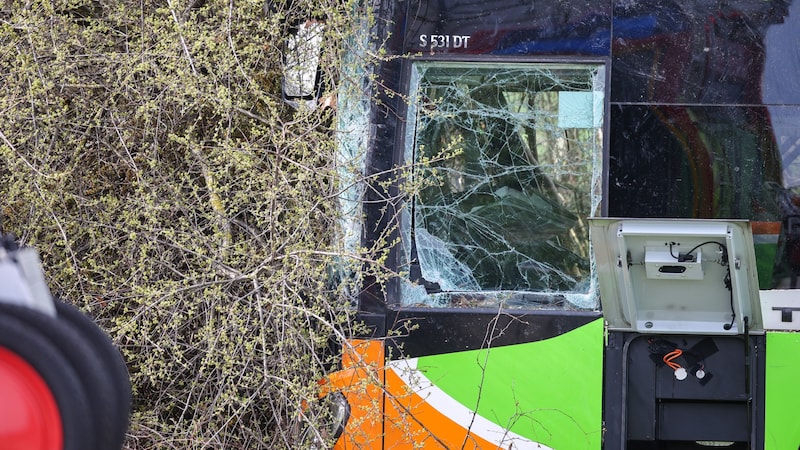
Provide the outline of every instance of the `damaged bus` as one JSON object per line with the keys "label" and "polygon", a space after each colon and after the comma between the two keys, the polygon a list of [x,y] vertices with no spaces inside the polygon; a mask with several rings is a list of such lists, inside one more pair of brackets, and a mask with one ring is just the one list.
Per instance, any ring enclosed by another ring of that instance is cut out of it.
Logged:
{"label": "damaged bus", "polygon": [[[378,0],[372,6],[369,32],[360,33],[365,53],[380,46],[388,57],[346,75],[359,88],[340,95],[337,112],[343,161],[355,169],[352,186],[342,190],[343,237],[352,250],[388,241],[386,265],[397,277],[365,279],[356,297],[358,317],[370,329],[345,345],[341,370],[332,373],[321,385],[339,419],[330,431],[337,449],[695,449],[712,447],[783,450],[800,447],[800,424],[792,415],[800,394],[795,382],[800,376],[800,293],[800,159],[800,3],[796,0],[669,1],[661,0]],[[314,85],[307,79],[290,89],[301,99],[301,85]],[[402,181],[391,176],[404,166]]]}

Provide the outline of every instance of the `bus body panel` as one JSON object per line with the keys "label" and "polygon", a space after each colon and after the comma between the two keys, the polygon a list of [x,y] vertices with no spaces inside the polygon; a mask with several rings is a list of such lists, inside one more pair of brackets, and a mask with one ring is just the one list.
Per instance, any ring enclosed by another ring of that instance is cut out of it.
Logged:
{"label": "bus body panel", "polygon": [[[603,435],[601,417],[603,321],[597,318],[587,324],[553,337],[533,342],[430,355],[413,358],[390,359],[385,366],[377,366],[382,351],[376,349],[380,341],[354,342],[355,357],[347,359],[349,368],[331,376],[343,380],[344,390],[351,405],[351,419],[337,448],[379,448],[394,449],[417,448],[424,443],[425,448],[516,449],[551,448],[598,449]],[[368,385],[366,369],[352,371],[359,366],[376,368],[374,380],[384,380],[383,392]],[[382,440],[374,425],[382,420],[384,426]],[[381,403],[384,407],[382,415],[378,413]]]}
{"label": "bus body panel", "polygon": [[766,401],[765,420],[765,450],[791,449],[800,446],[800,424],[796,419],[796,406],[800,400],[800,390],[797,386],[797,382],[800,377],[800,360],[796,357],[800,349],[800,334],[793,332],[767,332],[767,352],[765,390]]}

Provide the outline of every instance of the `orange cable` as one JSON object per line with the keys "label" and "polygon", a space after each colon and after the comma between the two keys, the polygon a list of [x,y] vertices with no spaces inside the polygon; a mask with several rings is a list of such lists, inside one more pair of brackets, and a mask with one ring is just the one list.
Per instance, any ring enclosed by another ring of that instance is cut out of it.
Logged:
{"label": "orange cable", "polygon": [[677,370],[681,368],[680,364],[672,361],[682,355],[682,350],[676,349],[671,352],[667,353],[663,358],[664,363],[674,370]]}

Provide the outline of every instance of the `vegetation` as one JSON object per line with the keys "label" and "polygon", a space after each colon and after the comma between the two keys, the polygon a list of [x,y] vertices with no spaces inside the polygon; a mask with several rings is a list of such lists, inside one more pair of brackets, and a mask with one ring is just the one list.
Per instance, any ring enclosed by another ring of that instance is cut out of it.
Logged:
{"label": "vegetation", "polygon": [[[306,425],[317,426],[316,383],[332,360],[338,339],[347,334],[348,297],[328,283],[331,260],[343,256],[335,238],[337,178],[332,109],[292,109],[282,102],[280,85],[283,41],[293,26],[309,18],[322,19],[334,42],[341,42],[351,28],[352,7],[339,0],[308,0],[267,4],[262,0],[168,0],[162,1],[8,0],[0,9],[0,225],[40,251],[53,292],[89,312],[107,330],[126,357],[134,388],[135,404],[127,445],[131,449],[176,448],[299,448]],[[338,45],[325,45],[321,66],[329,69],[339,65]],[[336,88],[336,73],[325,72],[327,89]]]}

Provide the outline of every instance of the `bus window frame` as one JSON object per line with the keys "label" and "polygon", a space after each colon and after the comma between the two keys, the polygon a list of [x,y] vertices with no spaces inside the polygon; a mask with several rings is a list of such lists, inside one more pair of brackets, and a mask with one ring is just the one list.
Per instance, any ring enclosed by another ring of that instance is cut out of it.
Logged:
{"label": "bus window frame", "polygon": [[[402,57],[398,96],[408,100],[398,101],[399,105],[393,113],[399,119],[393,140],[394,146],[391,163],[393,167],[401,167],[408,162],[405,158],[407,136],[409,124],[407,120],[410,99],[411,79],[415,63],[438,62],[446,62],[466,64],[473,63],[486,63],[524,65],[533,65],[537,64],[603,66],[604,70],[603,122],[601,128],[602,135],[600,160],[602,165],[600,176],[600,200],[597,213],[602,217],[607,216],[608,177],[610,134],[610,105],[611,57],[563,56],[524,56],[515,57],[492,55],[436,54],[416,54]],[[401,285],[405,281],[398,275],[390,279],[385,286],[383,302],[389,311],[432,311],[447,311],[455,313],[476,312],[497,312],[498,308],[507,310],[502,306],[460,308],[456,307],[421,307],[402,305]],[[538,311],[565,311],[598,313],[602,310],[599,303],[592,309],[537,308],[523,307],[509,309],[516,314],[534,313]],[[403,267],[402,243],[394,245],[391,258],[393,267],[399,269]],[[399,218],[392,219],[391,225],[396,227],[399,234],[404,225]],[[403,197],[397,210],[408,207],[409,202],[407,198]],[[395,186],[399,192],[399,186]]]}

